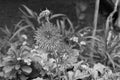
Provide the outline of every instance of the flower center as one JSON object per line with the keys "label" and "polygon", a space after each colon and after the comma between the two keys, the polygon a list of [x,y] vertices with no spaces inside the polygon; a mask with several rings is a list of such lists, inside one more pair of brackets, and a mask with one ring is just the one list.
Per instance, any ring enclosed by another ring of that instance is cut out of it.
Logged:
{"label": "flower center", "polygon": [[52,34],[50,31],[45,31],[44,34],[45,38],[50,39],[51,39],[53,35]]}

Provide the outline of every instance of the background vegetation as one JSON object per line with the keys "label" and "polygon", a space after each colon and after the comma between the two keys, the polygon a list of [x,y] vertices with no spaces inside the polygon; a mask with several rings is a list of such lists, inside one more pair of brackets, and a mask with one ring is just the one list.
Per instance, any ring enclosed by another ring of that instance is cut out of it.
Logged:
{"label": "background vegetation", "polygon": [[[100,0],[96,0],[94,5],[95,7],[93,12],[95,16],[85,17],[85,16],[84,12],[88,10],[87,7],[87,3],[83,2],[82,5],[80,1],[80,3],[76,3],[76,8],[77,22],[76,26],[67,15],[59,13],[54,14],[52,11],[46,8],[38,13],[31,9],[25,5],[23,5],[19,9],[22,15],[21,16],[20,21],[17,22],[13,27],[9,27],[8,25],[5,26],[0,28],[0,29],[2,33],[0,39],[0,79],[3,80],[119,80],[120,78],[120,58],[119,53],[120,45],[119,47],[120,42],[120,38],[118,28],[119,30],[119,15],[117,15],[117,18],[114,17],[117,12],[118,14],[118,10],[119,0],[117,0],[113,2],[114,6],[113,5],[113,10],[108,14],[104,13],[108,16],[102,20],[106,21],[99,25],[101,19],[99,14],[100,6]],[[84,23],[88,24],[86,25],[82,23],[83,19],[88,19],[88,21],[84,22]],[[89,19],[91,21],[88,23]],[[117,25],[117,27],[114,26]]]}

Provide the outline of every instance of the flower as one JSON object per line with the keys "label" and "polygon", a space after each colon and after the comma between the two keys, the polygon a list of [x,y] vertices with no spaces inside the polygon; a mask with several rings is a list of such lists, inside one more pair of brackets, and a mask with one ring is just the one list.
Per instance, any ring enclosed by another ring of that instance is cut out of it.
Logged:
{"label": "flower", "polygon": [[28,64],[26,65],[31,65],[32,60],[30,59],[24,59],[24,62]]}
{"label": "flower", "polygon": [[49,17],[51,13],[47,8],[46,10],[42,11],[39,15],[37,20],[39,24],[40,23],[42,22],[40,21],[44,21],[44,20],[40,20],[44,18],[44,19],[49,22]]}
{"label": "flower", "polygon": [[17,59],[18,61],[22,59],[20,58],[19,56]]}
{"label": "flower", "polygon": [[27,42],[25,40],[22,44],[23,46],[27,45]]}
{"label": "flower", "polygon": [[75,42],[78,42],[78,37],[73,37],[69,39],[72,40]]}
{"label": "flower", "polygon": [[49,16],[51,13],[47,8],[46,10],[42,11],[39,15],[40,18]]}
{"label": "flower", "polygon": [[28,39],[27,35],[23,34],[22,33],[21,37],[26,40]]}
{"label": "flower", "polygon": [[36,43],[39,47],[40,48],[48,51],[51,50],[55,49],[59,43],[60,37],[61,37],[59,32],[58,28],[51,23],[47,22],[41,26],[40,27],[39,29],[38,27],[38,31],[37,29],[35,37]]}
{"label": "flower", "polygon": [[86,42],[85,41],[81,41],[80,44],[81,45],[86,45]]}

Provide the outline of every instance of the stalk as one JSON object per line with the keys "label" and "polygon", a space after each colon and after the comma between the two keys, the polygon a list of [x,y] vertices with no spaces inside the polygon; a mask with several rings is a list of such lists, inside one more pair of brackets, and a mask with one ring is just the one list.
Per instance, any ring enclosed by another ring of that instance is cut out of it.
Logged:
{"label": "stalk", "polygon": [[[100,0],[96,0],[95,6],[94,19],[94,20],[93,24],[94,28],[92,36],[95,37],[96,35],[97,26],[98,20],[98,16],[99,8]],[[92,39],[92,47],[94,50],[95,41],[96,40]],[[93,58],[93,52],[91,52],[91,58]]]}

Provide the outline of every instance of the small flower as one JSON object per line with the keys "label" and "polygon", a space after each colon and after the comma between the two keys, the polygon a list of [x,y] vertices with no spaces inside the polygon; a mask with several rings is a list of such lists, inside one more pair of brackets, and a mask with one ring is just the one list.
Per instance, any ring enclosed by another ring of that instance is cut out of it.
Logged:
{"label": "small flower", "polygon": [[69,39],[72,40],[75,42],[78,42],[78,37],[73,37]]}
{"label": "small flower", "polygon": [[35,49],[38,49],[38,46],[35,46]]}
{"label": "small flower", "polygon": [[20,58],[19,56],[17,59],[18,61],[22,59]]}
{"label": "small flower", "polygon": [[51,13],[47,8],[46,10],[42,11],[39,15],[37,20],[40,24],[41,23],[41,19],[45,19],[43,21],[45,20],[49,22],[49,17]]}
{"label": "small flower", "polygon": [[39,14],[39,16],[40,18],[45,17],[50,15],[52,13],[47,9],[43,11]]}
{"label": "small flower", "polygon": [[33,49],[29,52],[34,53],[32,52],[37,52],[36,49]]}
{"label": "small flower", "polygon": [[81,33],[80,36],[83,37],[85,35]]}
{"label": "small flower", "polygon": [[22,37],[22,38],[26,40],[29,39],[26,37],[28,36],[24,34],[20,36]]}
{"label": "small flower", "polygon": [[52,63],[56,62],[55,59],[51,58],[50,57],[49,62]]}
{"label": "small flower", "polygon": [[86,42],[85,41],[81,41],[80,44],[81,45],[86,45]]}
{"label": "small flower", "polygon": [[89,68],[88,65],[82,64],[84,65],[81,65],[82,68],[87,69]]}
{"label": "small flower", "polygon": [[32,60],[30,59],[24,59],[24,62],[28,64],[26,65],[31,65]]}
{"label": "small flower", "polygon": [[25,40],[22,44],[23,46],[27,45],[27,42]]}

